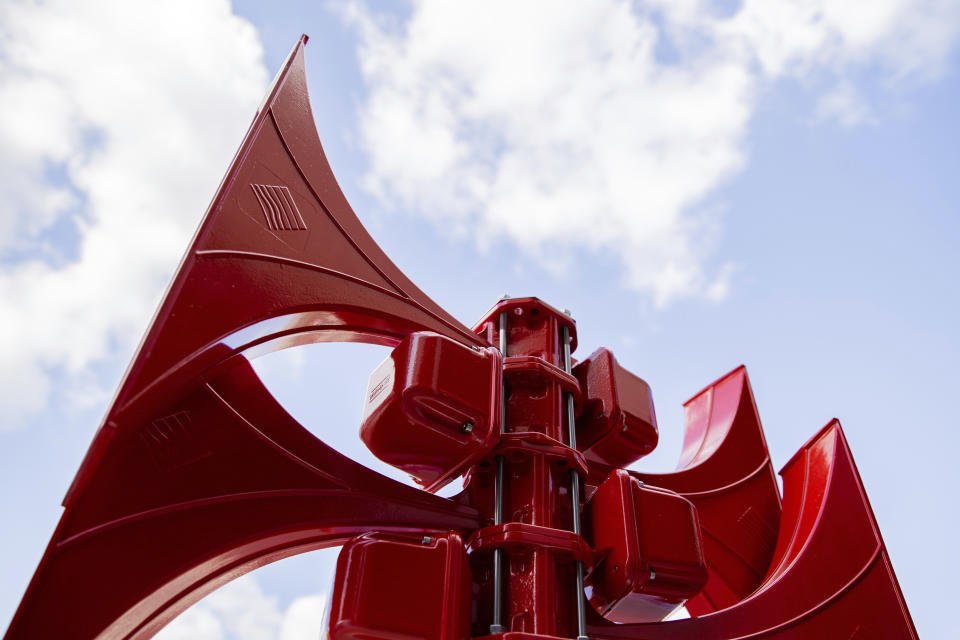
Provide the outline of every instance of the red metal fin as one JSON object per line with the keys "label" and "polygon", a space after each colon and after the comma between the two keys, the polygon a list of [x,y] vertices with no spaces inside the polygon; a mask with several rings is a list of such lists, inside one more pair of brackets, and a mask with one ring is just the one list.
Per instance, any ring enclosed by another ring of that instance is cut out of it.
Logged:
{"label": "red metal fin", "polygon": [[480,525],[476,510],[390,480],[337,453],[296,422],[269,394],[242,355],[185,398],[149,420],[118,429],[84,493],[66,510],[7,634],[6,638],[111,638],[148,637],[205,593],[253,568],[292,554],[338,544],[367,531],[471,530]]}
{"label": "red metal fin", "polygon": [[697,618],[656,624],[612,626],[594,623],[589,637],[604,640],[619,638],[676,639],[696,637],[723,640],[762,638],[798,640],[812,638],[901,639],[918,637],[909,614],[840,424],[834,419],[803,448],[783,469],[786,496],[776,555],[777,560],[755,594],[733,607]]}
{"label": "red metal fin", "polygon": [[257,344],[270,344],[273,338],[300,334],[304,341],[364,341],[392,345],[413,331],[432,330],[469,345],[485,345],[485,341],[447,314],[409,281],[383,253],[362,226],[342,194],[320,145],[309,104],[301,42],[295,47],[251,127],[208,210],[118,394],[113,412],[126,410],[146,390],[171,378],[189,377],[213,363],[209,350],[240,330],[277,318],[284,319],[257,332]]}
{"label": "red metal fin", "polygon": [[369,236],[346,201],[330,169],[315,128],[307,91],[301,38],[278,75],[217,192],[122,383],[106,419],[66,498],[67,505],[82,486],[111,437],[110,429],[123,424],[127,414],[134,419],[151,414],[170,397],[189,392],[203,372],[234,353],[256,348],[256,353],[309,342],[334,341],[362,341],[393,346],[411,332],[431,330],[470,346],[488,346],[486,341],[452,318],[406,278]]}
{"label": "red metal fin", "polygon": [[686,604],[692,615],[700,615],[731,606],[752,593],[761,583],[773,557],[781,510],[779,492],[746,370],[741,366],[716,381],[685,403],[687,426],[681,461],[677,471],[669,474],[632,473],[643,482],[675,491],[689,500],[697,507],[704,537],[704,552],[709,572],[708,582],[701,593]]}

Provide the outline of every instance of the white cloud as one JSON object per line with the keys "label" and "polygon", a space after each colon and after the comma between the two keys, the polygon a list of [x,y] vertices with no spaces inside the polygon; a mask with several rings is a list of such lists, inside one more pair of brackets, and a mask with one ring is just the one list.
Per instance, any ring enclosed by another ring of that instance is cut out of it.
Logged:
{"label": "white cloud", "polygon": [[252,575],[245,575],[206,597],[205,608],[217,614],[229,637],[241,640],[276,640],[278,630],[283,622],[283,617],[278,608],[277,599],[264,593]]}
{"label": "white cloud", "polygon": [[324,614],[326,606],[326,598],[322,593],[298,598],[291,603],[286,612],[279,636],[279,640],[319,640],[321,633]]}
{"label": "white cloud", "polygon": [[324,594],[313,594],[296,598],[283,613],[280,609],[277,598],[266,594],[253,575],[247,574],[231,582],[210,594],[173,620],[156,635],[157,640],[266,640],[315,640],[319,638],[326,600]]}
{"label": "white cloud", "polygon": [[177,617],[154,636],[155,640],[224,640],[225,637],[223,627],[218,616],[207,608],[199,603]]}
{"label": "white cloud", "polygon": [[[937,0],[886,0],[878,2],[749,0],[728,16],[699,0],[664,0],[640,5],[615,0],[587,3],[448,2],[419,0],[404,25],[391,24],[359,3],[344,11],[361,36],[360,63],[369,89],[361,114],[361,135],[371,162],[365,185],[387,205],[396,204],[456,231],[477,233],[480,245],[504,237],[549,266],[563,264],[576,253],[612,253],[623,263],[626,285],[650,297],[658,307],[683,297],[723,298],[729,288],[730,264],[710,265],[720,228],[717,206],[706,207],[705,199],[746,164],[745,138],[760,87],[781,77],[843,76],[865,68],[883,68],[891,80],[908,75],[936,76],[955,42],[960,22],[960,4]],[[869,120],[871,113],[852,88],[824,99],[823,114],[847,124]]]}
{"label": "white cloud", "polygon": [[848,83],[838,85],[832,90],[820,97],[817,103],[815,112],[816,120],[834,120],[845,127],[851,127],[863,124],[876,123],[877,119],[870,106],[853,86]]}
{"label": "white cloud", "polygon": [[895,75],[918,73],[925,76],[935,76],[940,73],[950,51],[955,44],[960,20],[960,8],[954,0],[875,0],[867,4],[840,0],[746,0],[739,11],[729,20],[708,23],[723,38],[733,38],[744,54],[755,58],[766,73],[773,76],[808,71],[817,66],[825,66],[840,70],[856,64],[879,64]]}
{"label": "white cloud", "polygon": [[[250,24],[232,15],[228,2],[54,2],[7,2],[0,5],[0,213],[0,413],[0,429],[14,427],[30,413],[47,407],[53,392],[53,373],[67,373],[67,380],[89,385],[88,365],[118,351],[127,352],[141,334],[161,292],[255,110],[268,79],[257,34]],[[63,250],[64,237],[76,238],[76,246]]]}

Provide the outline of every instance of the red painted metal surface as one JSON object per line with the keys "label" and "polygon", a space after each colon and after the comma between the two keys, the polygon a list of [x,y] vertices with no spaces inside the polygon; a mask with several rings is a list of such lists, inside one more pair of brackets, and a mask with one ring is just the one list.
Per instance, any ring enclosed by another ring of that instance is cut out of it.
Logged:
{"label": "red painted metal surface", "polygon": [[711,614],[685,620],[639,625],[612,625],[598,619],[590,630],[590,637],[599,640],[709,638],[719,640],[755,638],[800,639],[820,638],[855,639],[901,639],[918,637],[903,598],[839,422],[834,420],[811,439],[781,471],[784,481],[784,508],[773,561],[758,590],[739,603]]}
{"label": "red painted metal surface", "polygon": [[[571,530],[572,517],[569,490],[570,467],[585,468],[585,461],[565,441],[563,392],[568,385],[576,386],[576,380],[561,369],[561,327],[566,327],[575,340],[576,328],[571,318],[535,298],[515,298],[497,303],[476,326],[476,331],[494,344],[500,344],[500,312],[506,313],[506,344],[504,382],[506,389],[506,432],[490,456],[504,455],[506,474],[504,509],[506,521],[565,533]],[[507,629],[517,632],[550,636],[574,636],[573,559],[570,549],[558,549],[555,544],[530,541],[528,545],[510,546],[506,540],[501,545],[506,551],[503,618]],[[470,557],[479,600],[470,635],[485,635],[492,621],[493,589],[490,556],[478,552]],[[494,499],[493,464],[475,466],[469,475],[464,490],[471,504],[479,508],[485,525],[493,525]],[[510,369],[511,362],[523,363],[522,367]]]}
{"label": "red painted metal surface", "polygon": [[609,620],[620,623],[657,621],[663,619],[702,589],[707,579],[700,528],[695,507],[687,500],[672,491],[643,484],[623,469],[614,470],[599,486],[586,506],[586,537],[597,551],[606,554],[603,563],[591,576],[592,593],[590,601],[596,610]]}
{"label": "red painted metal surface", "polygon": [[736,604],[759,586],[772,560],[779,525],[781,509],[779,491],[745,368],[739,367],[710,385],[685,403],[686,431],[678,470],[669,474],[634,473],[635,477],[648,484],[671,489],[691,501],[697,508],[702,528],[709,575],[708,583],[701,593],[686,604],[691,615],[701,615]]}
{"label": "red painted metal surface", "polygon": [[493,348],[471,349],[449,338],[430,332],[419,332],[406,337],[371,375],[364,407],[364,418],[360,431],[361,439],[378,458],[408,473],[425,489],[433,492],[459,476],[480,459],[496,444],[500,429],[500,411],[503,364],[499,351]]}
{"label": "red painted metal surface", "polygon": [[[601,349],[570,371],[563,340],[576,349],[576,327],[572,318],[535,298],[503,299],[470,331],[431,301],[388,260],[350,210],[330,170],[314,128],[303,67],[303,38],[295,47],[268,94],[202,223],[65,499],[65,511],[5,637],[10,638],[147,638],[205,593],[252,569],[288,555],[342,543],[327,632],[333,640],[492,637],[515,640],[577,636],[582,570],[592,595],[586,633],[595,640],[698,638],[910,638],[916,635],[839,423],[830,423],[785,466],[783,507],[746,372],[741,366],[687,402],[687,430],[680,465],[673,474],[646,474],[620,469],[652,450],[658,438],[650,387]],[[374,453],[433,490],[463,473],[465,490],[450,500],[395,482],[340,455],[298,424],[265,390],[247,360],[265,351],[319,341],[364,341],[396,347],[384,366],[372,375],[361,436]],[[658,619],[685,600],[695,619],[664,622]],[[493,558],[503,556],[503,574],[494,579]],[[586,528],[576,533],[582,509]]]}
{"label": "red painted metal surface", "polygon": [[549,550],[554,553],[565,557],[570,561],[580,560],[590,569],[595,564],[595,552],[583,537],[572,532],[520,522],[509,522],[504,524],[485,527],[475,532],[467,542],[472,553],[483,553],[495,548],[509,549],[521,553],[527,550],[537,548]]}
{"label": "red painted metal surface", "polygon": [[627,467],[649,453],[656,447],[659,437],[651,391],[646,382],[622,367],[608,349],[600,348],[574,367],[573,371],[583,392],[585,405],[577,421],[578,443],[590,464],[591,479],[600,482],[613,469]]}
{"label": "red painted metal surface", "polygon": [[365,534],[344,545],[337,562],[328,626],[330,637],[357,640],[376,638],[438,640],[457,640],[467,637],[469,629],[471,584],[467,554],[461,537],[456,532],[438,536]]}

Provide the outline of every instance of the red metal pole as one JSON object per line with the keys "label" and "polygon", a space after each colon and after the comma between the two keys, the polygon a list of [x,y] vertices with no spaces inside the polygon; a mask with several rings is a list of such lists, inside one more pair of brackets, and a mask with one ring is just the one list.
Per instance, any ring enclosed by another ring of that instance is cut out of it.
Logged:
{"label": "red metal pole", "polygon": [[[500,301],[477,326],[476,331],[504,350],[505,423],[501,444],[493,450],[493,466],[486,459],[469,473],[466,487],[472,502],[493,527],[474,538],[473,543],[498,531],[526,543],[501,547],[504,558],[502,585],[490,574],[489,561],[474,553],[475,580],[484,596],[474,621],[474,635],[480,635],[493,624],[502,624],[506,631],[565,637],[579,636],[576,612],[579,599],[571,532],[574,527],[573,503],[580,508],[580,496],[571,495],[571,461],[578,459],[578,452],[568,445],[565,393],[576,387],[575,379],[563,369],[562,334],[575,338],[573,321],[566,315],[536,299],[524,298]],[[567,542],[567,549],[534,542],[552,534]],[[503,623],[499,623],[497,586],[504,590]],[[499,492],[496,481],[498,460],[504,465],[504,482]],[[495,515],[500,505],[505,515],[502,524]],[[502,492],[502,504],[497,506],[497,494]]]}

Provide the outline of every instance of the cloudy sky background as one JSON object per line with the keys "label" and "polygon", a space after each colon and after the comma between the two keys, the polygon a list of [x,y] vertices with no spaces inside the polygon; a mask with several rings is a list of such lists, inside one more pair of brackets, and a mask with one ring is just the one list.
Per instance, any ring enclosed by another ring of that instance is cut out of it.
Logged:
{"label": "cloudy sky background", "polygon": [[[960,5],[951,0],[529,3],[281,3],[269,13],[256,2],[0,2],[0,514],[0,620],[8,622],[59,516],[59,503],[130,356],[270,80],[301,31],[312,36],[306,54],[314,112],[321,138],[348,199],[386,252],[430,295],[469,325],[502,294],[537,295],[577,317],[582,355],[603,344],[654,387],[663,442],[643,468],[671,469],[677,457],[682,428],[680,405],[690,394],[742,362],[747,364],[777,466],[835,414],[844,425],[921,636],[948,636],[949,582],[960,570],[952,534],[960,523],[945,488],[955,485],[960,307],[957,291],[958,262]],[[210,595],[164,631],[166,638],[315,638],[336,552],[324,551],[268,566]],[[376,347],[325,345],[272,354],[254,363],[280,400],[308,427],[354,458],[371,460],[354,437],[366,375],[386,353]]]}

